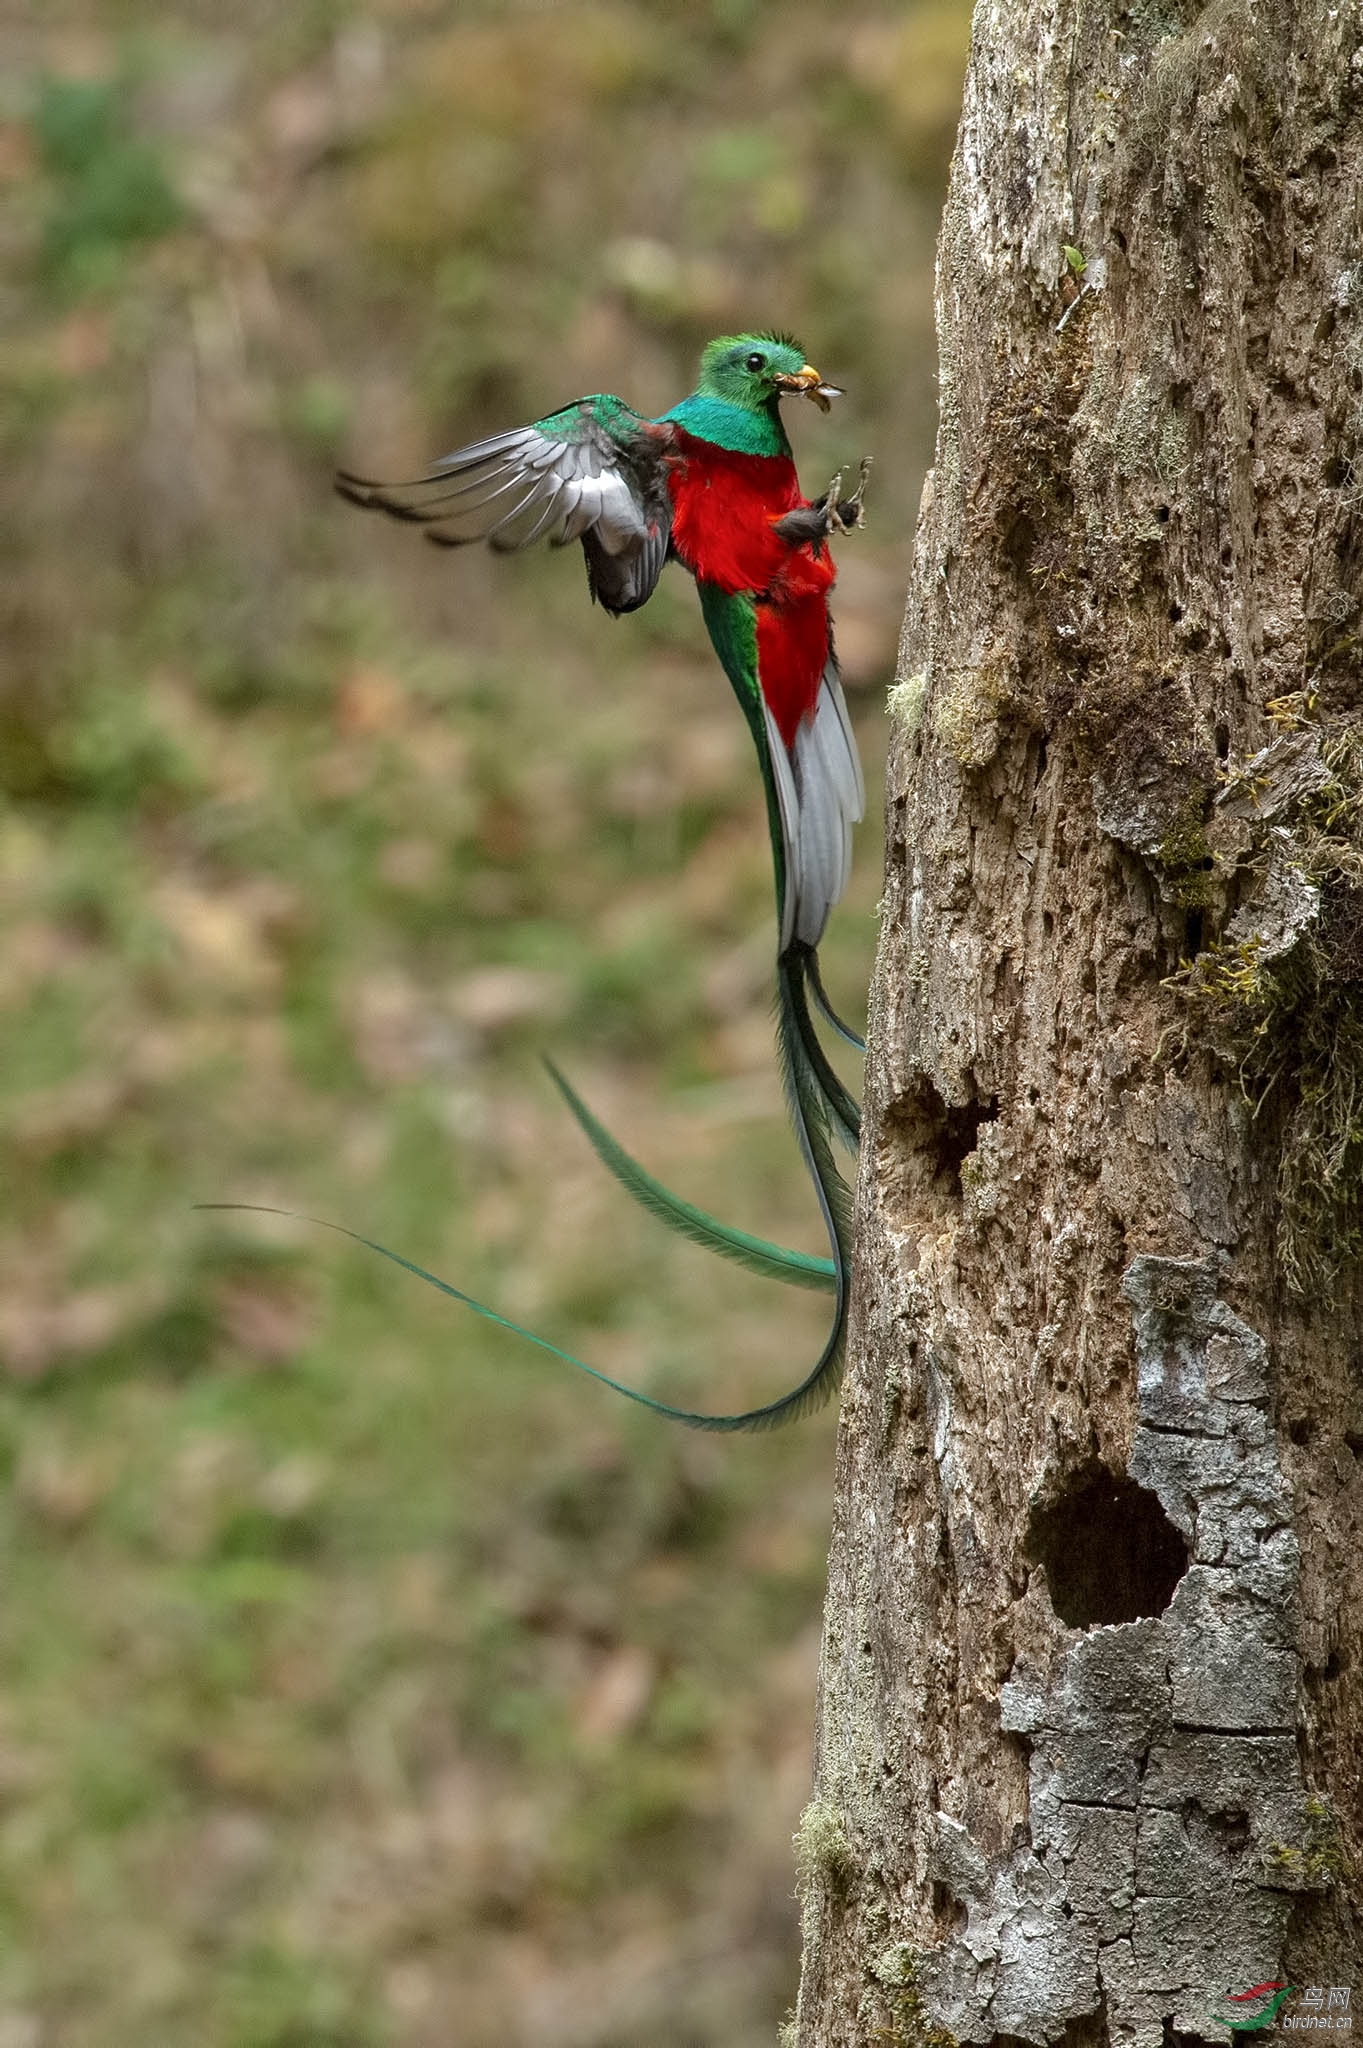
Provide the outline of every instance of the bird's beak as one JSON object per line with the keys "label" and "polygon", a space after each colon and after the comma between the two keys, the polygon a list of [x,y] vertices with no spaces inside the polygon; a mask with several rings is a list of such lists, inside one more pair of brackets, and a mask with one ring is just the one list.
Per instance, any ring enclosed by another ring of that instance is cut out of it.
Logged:
{"label": "bird's beak", "polygon": [[777,375],[773,381],[779,390],[803,394],[818,406],[821,411],[828,413],[832,398],[843,395],[841,388],[825,383],[820,373],[812,365],[805,364],[797,373]]}

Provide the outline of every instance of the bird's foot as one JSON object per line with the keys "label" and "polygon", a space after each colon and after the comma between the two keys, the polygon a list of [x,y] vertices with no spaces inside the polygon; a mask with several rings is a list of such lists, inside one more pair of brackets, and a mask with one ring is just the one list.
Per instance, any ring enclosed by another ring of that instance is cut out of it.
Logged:
{"label": "bird's foot", "polygon": [[851,496],[845,499],[841,498],[842,472],[838,472],[832,481],[824,502],[827,509],[828,531],[844,533],[863,527],[865,520],[863,500],[870,472],[872,457],[862,457],[859,467],[857,486]]}
{"label": "bird's foot", "polygon": [[849,498],[841,498],[843,475],[841,470],[835,474],[823,496],[809,504],[802,504],[775,523],[775,532],[793,549],[810,544],[817,550],[832,535],[846,533],[864,525],[863,498],[872,458],[866,457],[860,464],[857,487]]}

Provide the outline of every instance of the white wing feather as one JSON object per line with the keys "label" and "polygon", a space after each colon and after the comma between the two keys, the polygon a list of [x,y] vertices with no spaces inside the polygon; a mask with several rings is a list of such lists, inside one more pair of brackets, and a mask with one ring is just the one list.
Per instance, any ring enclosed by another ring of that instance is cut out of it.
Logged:
{"label": "white wing feather", "polygon": [[521,549],[542,538],[558,547],[576,539],[584,542],[593,594],[614,610],[631,609],[645,600],[656,583],[667,554],[670,505],[658,471],[646,481],[635,456],[612,443],[607,429],[586,415],[593,401],[583,400],[544,425],[565,421],[563,437],[533,425],[502,432],[438,460],[424,477],[391,485],[342,473],[337,486],[354,503],[424,527],[432,540],[455,547],[483,539],[498,553]]}

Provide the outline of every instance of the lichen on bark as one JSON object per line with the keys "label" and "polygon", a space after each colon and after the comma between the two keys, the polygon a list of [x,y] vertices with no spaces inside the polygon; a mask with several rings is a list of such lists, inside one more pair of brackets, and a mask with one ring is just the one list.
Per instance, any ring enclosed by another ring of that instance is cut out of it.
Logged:
{"label": "lichen on bark", "polygon": [[967,1925],[919,1965],[929,2000],[961,2039],[983,2040],[1000,2030],[1050,2038],[1103,2004],[1112,2041],[1158,2048],[1167,2018],[1180,2033],[1207,2033],[1224,1984],[1255,1982],[1264,1957],[1280,1952],[1291,1893],[1324,1878],[1279,1846],[1306,1839],[1311,1827],[1295,1744],[1298,1551],[1270,1422],[1267,1347],[1216,1295],[1217,1262],[1141,1257],[1128,1268],[1123,1285],[1135,1319],[1137,1420],[1128,1469],[1187,1539],[1187,1565],[1165,1610],[1119,1626],[1094,1626],[1055,1646],[1048,1667],[1021,1662],[1001,1689],[1001,1728],[1029,1745],[1029,1841],[992,1865],[964,1856],[954,1822],[939,1816],[939,1879],[968,1910]]}
{"label": "lichen on bark", "polygon": [[1217,836],[1210,837],[1206,901],[1223,907],[1217,934],[1169,979],[1180,1001],[1174,1044],[1183,1059],[1195,1048],[1208,1049],[1234,1076],[1277,1158],[1277,1252],[1283,1277],[1291,1289],[1332,1291],[1340,1272],[1363,1252],[1363,722],[1354,715],[1306,723],[1306,706],[1276,707],[1281,736],[1229,773],[1215,805]]}
{"label": "lichen on bark", "polygon": [[[1245,773],[1280,741],[1294,694],[1328,739],[1363,717],[1363,497],[1353,480],[1363,428],[1363,280],[1355,209],[1363,177],[1363,4],[1286,1],[980,0],[938,263],[941,428],[920,518],[892,724],[882,936],[872,998],[854,1302],[820,1691],[817,1798],[836,1810],[847,1845],[836,1885],[807,1885],[798,2048],[887,2038],[885,1956],[907,1958],[925,2024],[969,2041],[1225,2039],[1211,2013],[1235,1980],[1351,1983],[1363,1944],[1363,1395],[1363,1312],[1353,1241],[1341,1238],[1329,1288],[1288,1286],[1279,1162],[1297,1079],[1257,1114],[1232,1058],[1189,1033],[1180,973],[1253,937],[1283,960],[1324,917],[1330,878],[1268,851],[1317,810],[1309,752],[1281,817],[1235,817]],[[1332,1070],[1363,1087],[1363,1042]]]}

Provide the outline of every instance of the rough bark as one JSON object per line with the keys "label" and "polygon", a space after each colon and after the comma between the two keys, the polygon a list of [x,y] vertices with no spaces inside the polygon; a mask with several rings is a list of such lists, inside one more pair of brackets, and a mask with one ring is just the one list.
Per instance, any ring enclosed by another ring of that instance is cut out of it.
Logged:
{"label": "rough bark", "polygon": [[873,995],[852,1346],[844,1403],[821,1690],[817,1791],[798,1840],[806,1914],[799,2048],[930,2038],[1159,2044],[1175,2035],[1226,2039],[1212,2016],[1228,1992],[1270,1980],[1363,1987],[1363,1429],[1358,1146],[1350,1061],[1363,1057],[1357,791],[1363,354],[1363,6],[1319,0],[981,0],[938,262],[941,427],[917,535],[890,762],[883,934]]}

